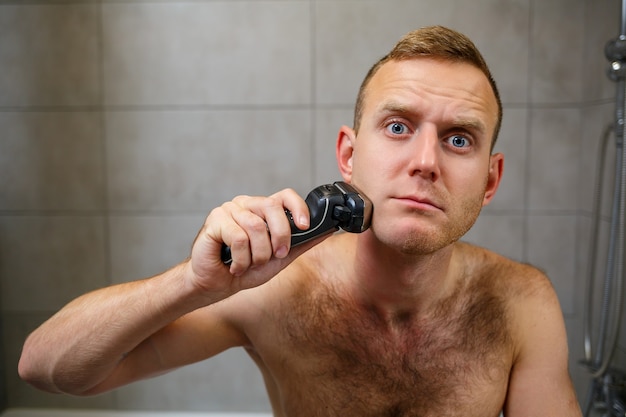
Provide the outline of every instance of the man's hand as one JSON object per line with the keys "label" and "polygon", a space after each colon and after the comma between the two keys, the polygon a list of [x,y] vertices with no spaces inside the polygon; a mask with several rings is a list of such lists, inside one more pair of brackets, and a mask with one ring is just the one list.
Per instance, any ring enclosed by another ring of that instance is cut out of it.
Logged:
{"label": "man's hand", "polygon": [[[296,226],[304,230],[309,227],[309,211],[305,202],[294,190],[286,189],[268,197],[239,196],[212,211],[207,218],[193,245],[191,256],[186,269],[187,278],[195,287],[200,289],[212,298],[224,298],[246,288],[251,288],[265,283],[297,257],[312,246],[320,242],[323,238],[318,239],[290,250],[291,228],[284,209],[291,211]],[[221,261],[221,248],[224,243],[231,248],[232,263],[228,266]]]}

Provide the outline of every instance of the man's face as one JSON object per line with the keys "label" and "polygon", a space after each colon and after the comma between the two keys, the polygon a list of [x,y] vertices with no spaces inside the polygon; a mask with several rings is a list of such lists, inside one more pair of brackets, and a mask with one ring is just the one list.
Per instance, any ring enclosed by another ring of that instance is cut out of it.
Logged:
{"label": "man's face", "polygon": [[378,239],[407,253],[428,253],[446,246],[460,238],[474,223],[482,207],[490,201],[498,185],[502,167],[502,155],[490,155],[491,140],[496,125],[498,110],[496,100],[488,80],[480,70],[468,64],[421,58],[407,61],[391,61],[383,65],[374,76],[367,87],[361,123],[357,138],[351,130],[344,128],[338,146],[338,155],[344,176],[361,189],[374,203],[372,230]]}

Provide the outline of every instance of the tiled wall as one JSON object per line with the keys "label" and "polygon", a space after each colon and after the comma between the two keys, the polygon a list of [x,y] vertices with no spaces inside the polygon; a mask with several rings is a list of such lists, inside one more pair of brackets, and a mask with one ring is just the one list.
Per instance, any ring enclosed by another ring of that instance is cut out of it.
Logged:
{"label": "tiled wall", "polygon": [[0,282],[8,405],[220,410],[265,410],[269,408],[258,372],[241,351],[232,351],[210,361],[97,397],[82,399],[38,393],[17,379],[16,364],[24,336],[62,305],[84,291],[157,273],[184,258],[208,210],[238,193],[267,194],[288,186],[305,195],[313,186],[338,179],[333,147],[339,124],[349,124],[357,88],[368,67],[406,31],[429,24],[445,24],[469,34],[483,51],[500,86],[506,114],[497,150],[506,154],[503,188],[466,238],[519,260],[533,263],[548,271],[561,298],[571,341],[572,372],[581,393],[587,381],[575,363],[581,356],[581,323],[591,191],[597,145],[602,125],[612,120],[614,88],[604,75],[603,44],[617,33],[618,0],[371,0],[71,1],[0,1]]}

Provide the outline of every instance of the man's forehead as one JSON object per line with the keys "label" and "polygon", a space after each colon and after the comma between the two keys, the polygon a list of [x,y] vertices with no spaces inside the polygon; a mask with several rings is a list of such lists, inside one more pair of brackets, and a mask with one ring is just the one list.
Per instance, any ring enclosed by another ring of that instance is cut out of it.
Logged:
{"label": "man's forehead", "polygon": [[[401,114],[415,112],[414,101],[418,98],[432,93],[431,97],[442,96],[456,102],[461,110],[455,117],[460,125],[464,125],[483,131],[487,130],[484,121],[486,115],[489,119],[493,114],[494,122],[497,123],[498,111],[497,99],[485,74],[480,69],[469,63],[444,60],[424,57],[400,61],[390,61],[382,65],[370,81],[365,92],[365,100],[364,107],[369,107],[370,111]],[[467,106],[460,105],[461,101],[465,102]],[[450,93],[450,97],[445,96]]]}

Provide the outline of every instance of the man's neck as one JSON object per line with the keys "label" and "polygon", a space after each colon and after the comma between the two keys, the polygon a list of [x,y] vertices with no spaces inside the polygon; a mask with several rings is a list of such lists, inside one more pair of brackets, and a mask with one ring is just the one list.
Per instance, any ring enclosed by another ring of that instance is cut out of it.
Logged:
{"label": "man's neck", "polygon": [[370,236],[360,235],[357,239],[354,268],[355,274],[353,282],[356,288],[354,293],[366,307],[372,308],[385,320],[393,321],[400,316],[417,318],[428,314],[431,309],[452,292],[459,277],[457,255],[454,243],[431,254],[404,254],[382,245]]}

